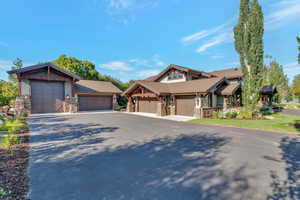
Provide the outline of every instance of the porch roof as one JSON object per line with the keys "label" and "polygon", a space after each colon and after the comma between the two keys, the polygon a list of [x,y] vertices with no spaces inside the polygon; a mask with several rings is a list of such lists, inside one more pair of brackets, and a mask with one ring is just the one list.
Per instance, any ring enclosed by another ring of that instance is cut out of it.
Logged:
{"label": "porch roof", "polygon": [[221,87],[217,89],[216,94],[227,96],[229,95],[233,95],[240,87],[241,86],[239,82],[229,82],[229,84]]}

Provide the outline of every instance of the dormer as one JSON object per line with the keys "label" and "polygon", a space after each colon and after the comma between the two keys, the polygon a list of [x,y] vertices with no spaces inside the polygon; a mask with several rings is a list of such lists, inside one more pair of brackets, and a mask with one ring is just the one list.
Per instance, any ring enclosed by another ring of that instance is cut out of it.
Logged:
{"label": "dormer", "polygon": [[164,70],[159,74],[153,77],[146,79],[148,81],[158,82],[165,83],[186,82],[187,81],[213,77],[213,75],[200,71],[177,65],[171,64]]}

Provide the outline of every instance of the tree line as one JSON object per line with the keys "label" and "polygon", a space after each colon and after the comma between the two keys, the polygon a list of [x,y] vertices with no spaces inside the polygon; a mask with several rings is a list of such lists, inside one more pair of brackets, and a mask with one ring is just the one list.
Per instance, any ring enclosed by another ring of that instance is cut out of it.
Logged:
{"label": "tree line", "polygon": [[[264,32],[264,16],[258,0],[240,0],[240,10],[238,23],[234,28],[234,32],[235,48],[240,57],[240,64],[243,75],[243,82],[242,86],[243,96],[243,104],[250,110],[254,110],[260,99],[260,92],[263,85],[270,85],[277,88],[278,92],[274,97],[274,101],[279,102],[286,101],[290,101],[296,98],[300,101],[300,74],[295,77],[291,86],[289,86],[289,81],[287,77],[284,73],[283,68],[276,60],[269,56],[265,56],[272,59],[270,63],[264,66],[264,44],[263,40]],[[298,55],[298,62],[300,65],[300,38],[297,36],[299,54]]]}

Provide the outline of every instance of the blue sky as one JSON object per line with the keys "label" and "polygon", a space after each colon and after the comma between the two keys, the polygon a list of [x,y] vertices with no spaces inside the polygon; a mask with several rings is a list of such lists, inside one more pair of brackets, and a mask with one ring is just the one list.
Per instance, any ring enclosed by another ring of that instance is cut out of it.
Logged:
{"label": "blue sky", "polygon": [[[0,25],[0,79],[7,79],[6,71],[10,68],[12,61],[17,57],[22,59],[26,65],[53,60],[62,54],[92,61],[96,64],[98,71],[104,74],[109,74],[124,81],[132,79],[141,79],[156,74],[169,64],[177,64],[205,71],[211,71],[239,66],[239,58],[234,48],[232,33],[232,29],[238,19],[238,0],[226,0],[226,4],[218,1],[188,0],[63,0],[42,1],[38,0],[1,0]],[[300,72],[300,67],[297,63],[297,45],[295,37],[300,34],[300,0],[260,0],[265,14],[265,54],[271,55],[283,66],[289,78]]]}

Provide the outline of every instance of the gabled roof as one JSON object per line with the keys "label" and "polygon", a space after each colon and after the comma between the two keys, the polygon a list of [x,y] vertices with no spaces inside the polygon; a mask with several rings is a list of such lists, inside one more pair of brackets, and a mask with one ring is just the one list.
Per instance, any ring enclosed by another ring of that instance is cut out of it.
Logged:
{"label": "gabled roof", "polygon": [[242,78],[242,73],[240,69],[238,68],[233,68],[229,69],[221,70],[210,72],[209,73],[209,74],[222,77],[226,77],[228,79]]}
{"label": "gabled roof", "polygon": [[228,95],[232,95],[240,88],[241,84],[238,82],[228,82],[228,85],[225,85],[217,89],[216,94],[227,96]]}
{"label": "gabled roof", "polygon": [[208,78],[189,81],[185,82],[169,83],[154,82],[144,81],[138,81],[129,88],[122,94],[125,95],[133,91],[138,87],[141,85],[154,93],[158,95],[169,94],[175,94],[196,93],[206,93],[218,84],[226,80],[224,77],[215,77],[211,78]]}
{"label": "gabled roof", "polygon": [[261,94],[266,95],[273,95],[277,93],[277,91],[276,87],[274,87],[270,85],[266,85],[264,86],[263,86],[261,90]]}
{"label": "gabled roof", "polygon": [[170,70],[172,69],[176,69],[180,71],[189,72],[195,74],[201,75],[207,77],[212,77],[212,75],[208,73],[201,71],[196,70],[189,68],[173,64],[170,64],[169,66],[157,75],[155,76],[150,77],[144,80],[147,81],[156,81],[162,77],[164,75]]}
{"label": "gabled roof", "polygon": [[21,68],[19,69],[13,70],[6,72],[9,74],[19,74],[34,70],[43,68],[50,67],[55,70],[67,75],[68,76],[73,78],[77,80],[79,80],[82,78],[78,76],[59,67],[51,63],[41,63],[43,64],[38,64]]}
{"label": "gabled roof", "polygon": [[122,92],[122,91],[110,82],[104,81],[83,80],[82,80],[79,80],[75,85],[75,89],[77,93],[110,93],[121,94]]}

